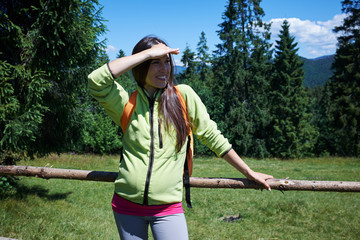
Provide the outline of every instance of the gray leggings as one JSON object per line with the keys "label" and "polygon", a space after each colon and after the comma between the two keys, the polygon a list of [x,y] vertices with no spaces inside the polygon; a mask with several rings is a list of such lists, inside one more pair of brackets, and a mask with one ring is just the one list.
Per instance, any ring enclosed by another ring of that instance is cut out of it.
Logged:
{"label": "gray leggings", "polygon": [[166,240],[170,239],[183,240],[188,240],[188,233],[186,221],[185,217],[183,213],[171,215],[154,217],[154,216],[147,217],[139,216],[124,215],[114,212],[115,221],[120,235],[120,239],[125,240],[139,240],[148,239],[148,226],[150,225],[154,239],[157,240]]}

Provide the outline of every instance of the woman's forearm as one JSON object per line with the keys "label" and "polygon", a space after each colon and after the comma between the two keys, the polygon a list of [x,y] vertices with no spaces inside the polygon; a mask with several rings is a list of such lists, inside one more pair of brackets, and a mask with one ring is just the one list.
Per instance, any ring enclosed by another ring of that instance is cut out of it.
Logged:
{"label": "woman's forearm", "polygon": [[109,63],[109,68],[114,77],[116,78],[145,61],[149,59],[150,59],[150,55],[145,51],[132,55],[123,57],[114,60]]}
{"label": "woman's forearm", "polygon": [[250,168],[240,157],[232,148],[228,153],[223,156],[224,159],[231,165],[247,177],[251,176],[251,172],[253,172]]}
{"label": "woman's forearm", "polygon": [[110,70],[114,77],[116,78],[126,72],[140,64],[148,60],[158,58],[167,54],[179,54],[179,49],[173,49],[165,45],[160,43],[155,45],[150,48],[135,54],[128,56],[116,59],[116,60],[110,62],[109,65]]}

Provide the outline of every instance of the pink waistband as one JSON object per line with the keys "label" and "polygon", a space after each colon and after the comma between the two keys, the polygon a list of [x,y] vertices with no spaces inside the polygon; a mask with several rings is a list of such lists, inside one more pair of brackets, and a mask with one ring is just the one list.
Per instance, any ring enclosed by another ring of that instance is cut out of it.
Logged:
{"label": "pink waistband", "polygon": [[123,198],[114,193],[112,201],[112,205],[113,211],[114,211],[119,214],[139,216],[162,216],[176,214],[183,213],[182,203],[181,202],[177,203],[158,205],[152,205],[150,206],[138,204],[134,203]]}

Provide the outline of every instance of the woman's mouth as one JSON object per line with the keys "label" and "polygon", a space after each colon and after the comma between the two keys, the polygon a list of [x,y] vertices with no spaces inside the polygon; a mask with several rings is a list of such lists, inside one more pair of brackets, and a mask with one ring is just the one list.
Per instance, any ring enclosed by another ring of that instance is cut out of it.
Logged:
{"label": "woman's mouth", "polygon": [[165,75],[159,75],[161,76],[157,76],[157,80],[158,79],[162,81],[166,81],[167,80],[167,76]]}

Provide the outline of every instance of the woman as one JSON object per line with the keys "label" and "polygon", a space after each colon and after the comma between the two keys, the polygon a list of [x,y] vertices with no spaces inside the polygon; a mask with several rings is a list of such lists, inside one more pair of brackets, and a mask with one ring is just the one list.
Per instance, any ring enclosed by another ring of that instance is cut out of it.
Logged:
{"label": "woman", "polygon": [[[115,182],[115,191],[112,203],[115,219],[121,239],[147,239],[149,224],[155,239],[188,239],[187,227],[182,207],[183,171],[187,145],[188,125],[199,139],[218,155],[223,158],[248,178],[262,184],[264,188],[270,190],[269,185],[265,181],[273,176],[252,171],[235,152],[226,138],[217,129],[216,123],[211,120],[202,102],[195,92],[187,85],[179,85],[175,89],[174,84],[173,62],[170,54],[179,54],[179,49],[170,48],[160,38],[148,36],[141,40],[134,48],[132,55],[117,59],[89,74],[89,87],[91,95],[102,104],[113,121],[120,126],[120,120],[125,106],[129,99],[129,94],[114,79],[131,69],[138,86],[138,91],[135,108],[123,138],[123,153],[119,169],[119,175]],[[180,101],[176,94],[177,88],[185,100],[190,122],[185,121],[182,110]]]}

